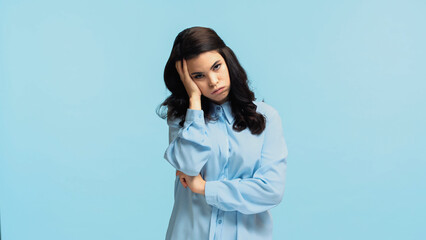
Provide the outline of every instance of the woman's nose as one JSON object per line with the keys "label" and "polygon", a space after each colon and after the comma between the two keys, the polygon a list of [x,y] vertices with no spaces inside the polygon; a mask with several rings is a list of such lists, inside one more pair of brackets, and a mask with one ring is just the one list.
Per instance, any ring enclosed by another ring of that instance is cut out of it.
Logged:
{"label": "woman's nose", "polygon": [[218,81],[218,78],[215,76],[210,76],[209,79],[209,85],[212,87],[216,86]]}

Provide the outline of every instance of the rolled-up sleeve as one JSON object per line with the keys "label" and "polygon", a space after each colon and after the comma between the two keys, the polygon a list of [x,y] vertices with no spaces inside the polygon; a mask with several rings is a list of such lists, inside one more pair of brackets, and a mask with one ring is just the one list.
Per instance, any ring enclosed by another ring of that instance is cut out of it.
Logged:
{"label": "rolled-up sleeve", "polygon": [[273,111],[267,119],[264,136],[264,140],[259,165],[251,178],[240,178],[228,180],[207,181],[205,187],[205,197],[208,204],[216,207],[224,211],[238,211],[244,214],[253,214],[263,212],[272,208],[279,204],[283,198],[284,192],[286,168],[286,161],[288,153],[287,146],[284,138],[281,119],[277,111]]}
{"label": "rolled-up sleeve", "polygon": [[176,169],[190,176],[197,176],[200,172],[202,168],[211,156],[211,144],[207,134],[207,129],[204,118],[204,111],[202,110],[187,109],[183,128],[178,125],[180,119],[166,120],[169,127],[169,145],[164,154],[164,158]]}

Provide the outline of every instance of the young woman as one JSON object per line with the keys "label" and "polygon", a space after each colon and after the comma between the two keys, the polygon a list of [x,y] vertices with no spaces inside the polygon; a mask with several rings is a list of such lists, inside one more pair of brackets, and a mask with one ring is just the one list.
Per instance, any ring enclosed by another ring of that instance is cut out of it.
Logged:
{"label": "young woman", "polygon": [[216,239],[243,240],[272,239],[273,222],[269,210],[280,203],[284,194],[287,148],[283,135],[281,119],[277,111],[269,105],[256,99],[249,87],[246,73],[233,52],[211,28],[191,27],[179,33],[174,42],[171,54],[167,62],[164,73],[165,83],[171,94],[159,107],[167,107],[167,113],[159,111],[160,116],[167,119],[169,130],[169,144],[163,156],[176,170],[176,178],[174,192],[174,204],[165,239],[193,240]]}

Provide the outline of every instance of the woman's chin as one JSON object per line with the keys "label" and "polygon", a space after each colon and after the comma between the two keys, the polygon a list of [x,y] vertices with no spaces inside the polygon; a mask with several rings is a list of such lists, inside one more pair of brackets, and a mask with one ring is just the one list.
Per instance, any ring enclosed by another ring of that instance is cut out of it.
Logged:
{"label": "woman's chin", "polygon": [[211,100],[217,104],[223,104],[224,103],[228,100],[228,96],[220,98],[212,99]]}

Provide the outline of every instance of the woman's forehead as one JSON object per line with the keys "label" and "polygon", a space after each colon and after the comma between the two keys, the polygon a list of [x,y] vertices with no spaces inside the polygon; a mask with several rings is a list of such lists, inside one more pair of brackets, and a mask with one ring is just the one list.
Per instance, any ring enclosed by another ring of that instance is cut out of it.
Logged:
{"label": "woman's forehead", "polygon": [[216,61],[221,60],[224,58],[215,50],[214,51],[210,51],[206,52],[200,54],[194,58],[187,60],[188,65],[188,69],[189,68],[196,70],[208,70]]}

